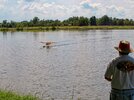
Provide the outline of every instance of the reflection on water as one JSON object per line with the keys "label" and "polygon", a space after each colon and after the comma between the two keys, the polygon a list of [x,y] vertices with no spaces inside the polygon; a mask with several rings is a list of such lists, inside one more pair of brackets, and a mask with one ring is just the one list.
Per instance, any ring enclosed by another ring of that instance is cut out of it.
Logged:
{"label": "reflection on water", "polygon": [[7,32],[3,32],[3,38],[5,38],[6,40],[7,36]]}
{"label": "reflection on water", "polygon": [[[103,77],[106,67],[107,63],[114,57],[118,55],[116,51],[113,47],[118,45],[119,40],[126,39],[131,42],[134,48],[134,44],[133,40],[134,36],[133,34],[134,30],[113,30],[115,31],[109,30],[105,31],[99,30],[98,31],[92,30],[89,31],[65,31],[43,32],[39,32],[35,33],[29,32],[12,32],[14,33],[6,32],[0,33],[0,48],[1,46],[0,53],[0,88],[3,89],[12,90],[17,92],[26,94],[30,93],[34,95],[38,96],[44,100],[52,99],[59,100],[72,100],[70,99],[77,100],[79,97],[83,100],[108,100],[110,88],[110,84],[103,79]],[[43,48],[43,44],[39,43],[42,41],[55,41],[51,48]]]}

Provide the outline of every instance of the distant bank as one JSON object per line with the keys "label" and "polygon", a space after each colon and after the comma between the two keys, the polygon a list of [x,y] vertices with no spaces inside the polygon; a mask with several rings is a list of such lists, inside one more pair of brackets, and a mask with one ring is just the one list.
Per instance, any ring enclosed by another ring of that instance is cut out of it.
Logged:
{"label": "distant bank", "polygon": [[134,26],[50,26],[48,27],[24,27],[10,28],[0,28],[0,31],[47,31],[51,30],[49,31],[54,30],[52,31],[57,30],[114,30],[118,29],[116,30],[121,29],[134,29]]}

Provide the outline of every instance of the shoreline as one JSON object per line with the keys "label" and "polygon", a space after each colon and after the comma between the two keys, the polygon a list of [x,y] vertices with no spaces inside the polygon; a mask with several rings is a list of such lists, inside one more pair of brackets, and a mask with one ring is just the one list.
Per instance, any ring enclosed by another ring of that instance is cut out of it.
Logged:
{"label": "shoreline", "polygon": [[44,27],[38,26],[40,27],[24,27],[10,28],[0,28],[1,33],[2,32],[5,31],[3,32],[8,31],[14,31],[12,32],[17,31],[46,31],[53,30],[51,31],[58,30],[118,30],[119,29],[123,30],[126,29],[124,30],[128,29],[131,30],[129,29],[134,29],[134,26],[54,26]]}
{"label": "shoreline", "polygon": [[40,100],[40,99],[34,96],[30,95],[22,95],[11,91],[1,90],[0,91],[0,100]]}

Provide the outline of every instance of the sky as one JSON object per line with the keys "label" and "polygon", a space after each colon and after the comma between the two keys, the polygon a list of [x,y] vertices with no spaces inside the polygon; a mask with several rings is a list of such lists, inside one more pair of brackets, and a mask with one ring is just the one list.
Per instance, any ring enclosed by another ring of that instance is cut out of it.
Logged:
{"label": "sky", "polygon": [[68,17],[77,16],[82,16],[90,18],[91,16],[95,16],[98,18],[102,17],[103,15],[107,15],[110,17],[123,18],[134,19],[134,15],[133,11],[134,7],[134,0],[0,0],[0,22],[4,20],[13,21],[23,21],[28,20],[28,21],[32,19],[36,16],[40,18],[38,19],[48,19],[57,20],[55,19],[64,20],[70,18]]}

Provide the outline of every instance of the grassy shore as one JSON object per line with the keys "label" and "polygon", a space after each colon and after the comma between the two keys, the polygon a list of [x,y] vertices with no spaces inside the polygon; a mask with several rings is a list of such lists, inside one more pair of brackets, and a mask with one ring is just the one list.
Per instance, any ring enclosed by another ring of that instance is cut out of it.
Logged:
{"label": "grassy shore", "polygon": [[0,28],[0,31],[41,31],[56,30],[108,30],[123,29],[134,29],[134,26],[52,26],[50,27],[24,27],[10,28]]}
{"label": "grassy shore", "polygon": [[134,29],[134,26],[65,26],[63,27],[59,27],[59,29],[64,29],[62,30],[69,29],[81,29],[82,30],[86,29],[93,30],[91,29],[95,30],[93,29],[97,30],[98,29],[99,30],[103,29],[101,30],[105,29],[103,30],[110,29]]}
{"label": "grassy shore", "polygon": [[15,93],[8,91],[9,92],[2,90],[0,90],[0,100],[39,100],[39,99],[30,95],[22,96],[19,95]]}

